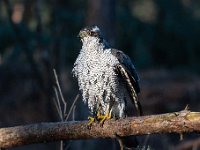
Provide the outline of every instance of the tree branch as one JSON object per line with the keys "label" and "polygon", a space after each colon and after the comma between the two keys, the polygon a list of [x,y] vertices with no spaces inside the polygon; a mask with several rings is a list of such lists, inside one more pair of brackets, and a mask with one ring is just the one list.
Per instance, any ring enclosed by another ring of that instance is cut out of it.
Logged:
{"label": "tree branch", "polygon": [[87,127],[88,121],[74,121],[66,122],[46,123],[42,123],[29,125],[12,127],[6,128],[0,128],[0,148],[7,148],[29,144],[35,143],[48,142],[62,140],[75,140],[82,139],[105,138],[115,138],[117,134],[117,136],[140,135],[162,133],[173,133],[200,132],[200,112],[191,112],[186,110],[178,112],[170,113],[160,115],[156,115],[137,117],[128,118],[116,120],[107,120],[102,128],[97,122],[93,124],[90,130]]}

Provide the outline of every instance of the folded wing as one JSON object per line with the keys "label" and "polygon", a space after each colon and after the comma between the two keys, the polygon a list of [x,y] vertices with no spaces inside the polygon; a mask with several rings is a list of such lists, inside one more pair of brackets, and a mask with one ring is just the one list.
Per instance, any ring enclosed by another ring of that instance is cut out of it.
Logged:
{"label": "folded wing", "polygon": [[141,116],[142,114],[142,110],[140,102],[138,101],[138,97],[137,95],[140,91],[139,82],[138,84],[139,78],[137,74],[136,70],[129,57],[126,55],[121,51],[114,49],[111,50],[111,51],[114,56],[119,60],[119,64],[116,65],[115,68],[119,76],[124,80],[128,91],[130,95],[132,101],[135,106],[137,113],[138,116]]}

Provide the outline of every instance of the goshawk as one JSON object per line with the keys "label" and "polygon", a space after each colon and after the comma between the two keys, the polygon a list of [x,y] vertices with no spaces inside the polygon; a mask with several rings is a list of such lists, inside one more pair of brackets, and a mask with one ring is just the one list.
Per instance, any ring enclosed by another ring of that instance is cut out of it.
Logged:
{"label": "goshawk", "polygon": [[140,91],[139,84],[138,85],[139,78],[137,74],[134,66],[129,57],[123,53],[124,52],[109,47],[107,43],[104,39],[101,33],[99,28],[96,26],[92,26],[84,28],[79,32],[79,36],[82,42],[82,48],[75,62],[73,70],[72,69],[73,74],[78,80],[79,89],[80,89],[82,93],[83,101],[87,104],[89,109],[95,119],[96,117],[100,122],[104,122],[106,119],[115,118],[122,118],[126,116],[127,105],[127,101],[131,100],[136,107],[137,115],[141,115],[142,113],[141,106],[138,100],[137,95]]}

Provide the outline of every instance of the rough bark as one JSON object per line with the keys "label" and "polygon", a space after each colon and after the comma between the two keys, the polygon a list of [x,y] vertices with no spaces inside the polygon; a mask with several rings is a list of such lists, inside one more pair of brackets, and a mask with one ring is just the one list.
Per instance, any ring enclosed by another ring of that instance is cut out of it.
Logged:
{"label": "rough bark", "polygon": [[200,132],[200,112],[192,112],[184,110],[179,112],[170,113],[159,115],[155,115],[139,117],[135,117],[116,120],[110,120],[105,122],[103,127],[100,127],[100,124],[94,123],[90,129],[87,128],[87,121],[60,122],[50,123],[41,123],[22,126],[3,128],[0,129],[0,148],[7,148],[29,144],[36,143],[48,142],[62,140],[75,140],[82,139],[105,138],[115,138],[116,135],[121,136],[136,135],[140,135],[162,133],[177,133],[196,132]]}

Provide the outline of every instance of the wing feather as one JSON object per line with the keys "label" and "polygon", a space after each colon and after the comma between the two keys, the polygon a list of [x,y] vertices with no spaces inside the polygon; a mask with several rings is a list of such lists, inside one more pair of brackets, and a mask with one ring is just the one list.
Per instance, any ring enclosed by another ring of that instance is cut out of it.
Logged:
{"label": "wing feather", "polygon": [[138,84],[139,78],[137,74],[136,70],[129,57],[126,55],[121,51],[114,49],[111,50],[111,51],[114,56],[119,60],[119,64],[115,65],[117,73],[118,71],[119,76],[121,76],[124,80],[127,86],[127,89],[130,95],[131,99],[135,106],[136,107],[137,115],[140,116],[142,115],[142,110],[140,102],[138,101],[138,97],[137,95],[140,91],[139,82]]}

